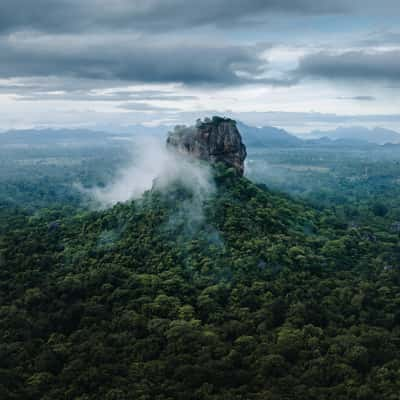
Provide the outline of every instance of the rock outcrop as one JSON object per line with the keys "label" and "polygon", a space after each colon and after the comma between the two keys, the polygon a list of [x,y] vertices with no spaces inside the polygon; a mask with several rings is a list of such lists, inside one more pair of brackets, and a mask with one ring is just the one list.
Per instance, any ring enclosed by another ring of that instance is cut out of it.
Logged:
{"label": "rock outcrop", "polygon": [[167,145],[174,148],[181,153],[188,154],[199,159],[207,161],[213,164],[221,162],[230,167],[233,167],[239,175],[243,175],[244,171],[244,161],[247,155],[245,146],[243,143],[235,121],[227,118],[213,117],[212,119],[198,120],[195,126],[188,127],[184,126],[176,126],[174,131],[170,132],[167,141]]}

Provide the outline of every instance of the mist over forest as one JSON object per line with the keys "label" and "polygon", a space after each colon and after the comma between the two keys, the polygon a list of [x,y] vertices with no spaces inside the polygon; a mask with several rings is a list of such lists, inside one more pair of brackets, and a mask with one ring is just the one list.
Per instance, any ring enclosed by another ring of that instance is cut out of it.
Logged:
{"label": "mist over forest", "polygon": [[398,0],[246,0],[84,0],[0,0],[0,400],[400,400],[400,37]]}
{"label": "mist over forest", "polygon": [[366,140],[300,139],[277,127],[257,128],[215,117],[190,128],[180,126],[169,131],[190,151],[197,151],[190,141],[206,129],[219,129],[208,134],[239,134],[248,145],[244,178],[223,163],[211,164],[174,151],[165,145],[168,132],[120,134],[75,130],[16,131],[1,134],[0,250],[2,314],[1,318],[2,352],[0,390],[3,398],[134,398],[144,393],[152,398],[212,398],[306,398],[329,398],[331,392],[344,398],[380,398],[381,394],[397,393],[399,314],[398,310],[400,206],[400,145],[394,143],[378,144]]}

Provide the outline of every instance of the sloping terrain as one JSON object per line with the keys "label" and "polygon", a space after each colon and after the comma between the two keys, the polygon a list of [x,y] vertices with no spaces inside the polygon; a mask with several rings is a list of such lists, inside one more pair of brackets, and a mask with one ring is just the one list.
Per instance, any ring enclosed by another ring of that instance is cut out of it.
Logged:
{"label": "sloping terrain", "polygon": [[378,237],[363,227],[352,228],[337,222],[332,214],[318,212],[236,176],[233,171],[220,167],[215,170],[216,190],[200,203],[186,187],[171,185],[166,191],[148,191],[141,200],[116,206],[106,211],[82,213],[69,218],[59,218],[53,213],[30,216],[9,215],[10,226],[0,237],[0,398],[5,399],[324,399],[395,399],[399,392],[400,352],[399,238],[396,234]]}

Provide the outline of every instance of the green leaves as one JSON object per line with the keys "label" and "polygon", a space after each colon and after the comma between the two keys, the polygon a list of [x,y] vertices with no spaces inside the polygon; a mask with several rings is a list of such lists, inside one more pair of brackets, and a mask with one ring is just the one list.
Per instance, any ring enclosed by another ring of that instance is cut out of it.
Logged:
{"label": "green leaves", "polygon": [[7,233],[0,236],[0,394],[6,399],[158,399],[323,399],[366,399],[395,398],[400,389],[398,379],[400,348],[398,338],[400,297],[397,240],[392,234],[356,227],[349,229],[331,213],[318,211],[233,176],[228,170],[217,171],[218,190],[204,205],[204,219],[189,232],[179,228],[185,223],[184,212],[172,226],[169,221],[189,194],[175,188],[165,197],[162,192],[148,192],[141,202],[119,205],[109,210],[60,218],[53,229],[48,229],[56,214],[46,213],[31,221],[10,211]]}

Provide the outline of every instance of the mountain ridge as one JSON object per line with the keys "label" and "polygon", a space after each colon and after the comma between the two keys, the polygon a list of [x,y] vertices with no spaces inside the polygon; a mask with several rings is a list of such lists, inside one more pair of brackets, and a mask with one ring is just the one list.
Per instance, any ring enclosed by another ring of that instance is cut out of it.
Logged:
{"label": "mountain ridge", "polygon": [[[371,129],[363,127],[354,127],[338,128],[334,130],[320,131],[312,131],[307,134],[298,135],[291,133],[284,129],[271,126],[255,127],[237,120],[237,125],[248,147],[294,147],[318,145],[335,146],[340,144],[356,146],[358,144],[365,146],[367,144],[373,145],[400,144],[400,134],[392,130],[378,127]],[[140,126],[133,126],[129,129],[125,129],[120,132],[116,131],[106,131],[76,128],[66,129],[62,128],[56,129],[51,128],[37,129],[12,130],[0,133],[0,145],[8,145],[18,143],[28,143],[35,144],[49,141],[55,143],[62,141],[83,141],[95,143],[99,138],[104,142],[120,140],[129,141],[139,137],[165,138],[171,127],[167,126],[152,127]]]}
{"label": "mountain ridge", "polygon": [[306,136],[319,138],[323,137],[327,137],[333,140],[346,140],[344,139],[356,140],[382,145],[387,143],[398,144],[400,143],[400,133],[396,132],[396,131],[379,127],[375,127],[371,129],[360,126],[355,126],[351,127],[338,127],[334,130],[318,131],[312,131]]}

